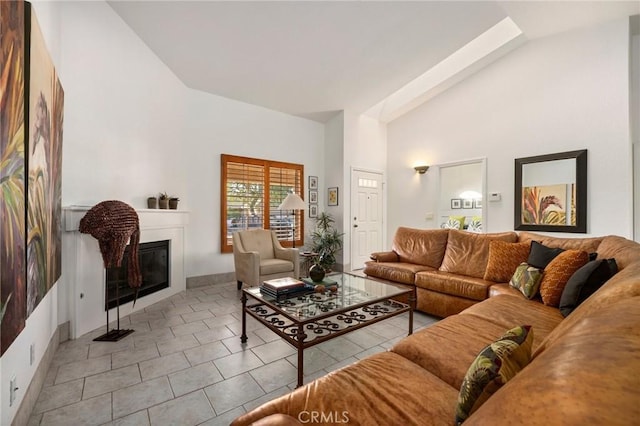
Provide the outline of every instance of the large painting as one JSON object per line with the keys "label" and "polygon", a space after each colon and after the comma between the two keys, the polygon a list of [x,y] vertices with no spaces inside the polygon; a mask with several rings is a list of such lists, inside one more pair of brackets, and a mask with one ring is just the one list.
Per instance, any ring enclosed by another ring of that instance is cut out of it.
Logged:
{"label": "large painting", "polygon": [[63,91],[47,49],[35,15],[31,13],[29,84],[29,117],[27,207],[27,315],[31,314],[40,301],[60,277],[61,271],[61,177],[62,155]]}
{"label": "large painting", "polygon": [[0,77],[0,222],[2,236],[0,244],[0,306],[1,338],[0,353],[3,354],[24,327],[26,315],[26,294],[25,249],[26,245],[25,206],[25,73],[24,65],[25,39],[25,26],[24,3],[20,1],[0,1],[0,26],[1,30],[0,53],[0,62],[2,66]]}

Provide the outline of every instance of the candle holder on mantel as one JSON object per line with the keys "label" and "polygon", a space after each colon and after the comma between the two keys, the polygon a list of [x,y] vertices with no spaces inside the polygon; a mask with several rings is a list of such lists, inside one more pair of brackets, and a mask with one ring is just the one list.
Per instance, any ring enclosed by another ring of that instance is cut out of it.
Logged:
{"label": "candle holder on mantel", "polygon": [[[79,229],[81,233],[88,233],[98,240],[105,268],[120,268],[127,243],[130,242],[127,279],[130,286],[135,289],[134,304],[137,298],[138,290],[142,283],[138,254],[138,247],[140,235],[139,219],[135,210],[127,204],[120,201],[111,200],[102,202],[91,208],[81,220]],[[94,341],[117,341],[135,331],[131,329],[120,329],[119,300],[119,284],[116,288],[117,322],[116,329],[109,330],[109,310],[107,305],[106,313],[107,317],[106,333],[94,339]],[[105,282],[105,295],[108,302],[108,287]]]}

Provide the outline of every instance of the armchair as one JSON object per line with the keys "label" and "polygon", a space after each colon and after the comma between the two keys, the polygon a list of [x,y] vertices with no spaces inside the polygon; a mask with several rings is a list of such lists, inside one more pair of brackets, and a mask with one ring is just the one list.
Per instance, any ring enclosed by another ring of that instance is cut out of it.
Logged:
{"label": "armchair", "polygon": [[258,285],[265,280],[284,277],[299,277],[299,253],[297,248],[283,248],[278,240],[274,231],[259,229],[239,231],[232,234],[235,272],[238,290],[242,288],[242,282],[251,286]]}

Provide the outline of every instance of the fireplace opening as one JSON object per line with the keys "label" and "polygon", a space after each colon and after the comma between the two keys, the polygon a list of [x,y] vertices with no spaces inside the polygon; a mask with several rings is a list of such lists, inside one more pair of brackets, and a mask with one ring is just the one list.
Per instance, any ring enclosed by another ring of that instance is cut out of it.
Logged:
{"label": "fireplace opening", "polygon": [[[145,296],[169,287],[169,240],[151,242],[139,244],[139,258],[142,277],[142,284],[138,292],[138,298]],[[105,306],[105,310],[117,307],[116,288],[118,288],[119,293],[120,305],[134,300],[135,290],[129,287],[127,280],[128,264],[128,254],[131,247],[127,245],[121,267],[117,268],[107,268],[106,281],[107,296]]]}

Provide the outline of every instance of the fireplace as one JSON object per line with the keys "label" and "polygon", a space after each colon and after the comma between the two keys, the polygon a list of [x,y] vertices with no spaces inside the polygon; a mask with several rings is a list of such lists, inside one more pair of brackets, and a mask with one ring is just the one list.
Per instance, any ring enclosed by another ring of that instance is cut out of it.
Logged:
{"label": "fireplace", "polygon": [[[170,245],[168,240],[163,240],[144,243],[139,244],[139,252],[140,268],[142,276],[142,284],[138,292],[138,300],[143,297],[169,287],[170,274],[169,265],[170,254],[169,251]],[[108,268],[106,274],[106,285],[107,293],[105,299],[105,310],[117,307],[116,289],[119,293],[119,301],[120,305],[134,300],[135,290],[129,287],[127,280],[128,254],[131,246],[127,246],[123,259],[121,268]]]}

